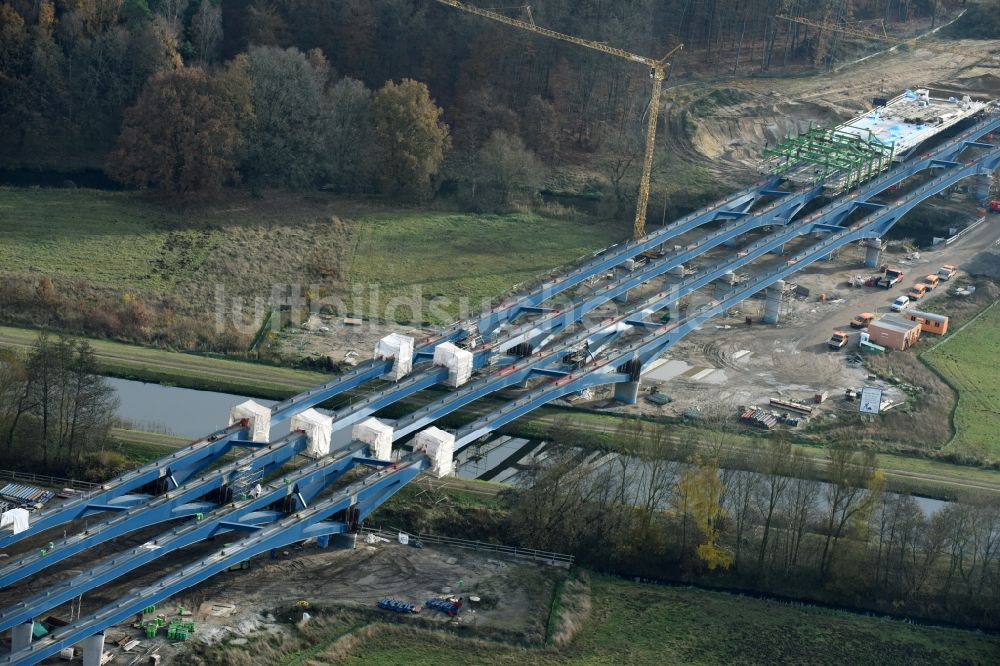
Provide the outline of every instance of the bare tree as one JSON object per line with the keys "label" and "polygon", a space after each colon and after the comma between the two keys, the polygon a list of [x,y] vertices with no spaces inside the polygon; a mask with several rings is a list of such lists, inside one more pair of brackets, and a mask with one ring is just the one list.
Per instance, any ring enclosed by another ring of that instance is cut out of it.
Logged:
{"label": "bare tree", "polygon": [[537,192],[541,185],[544,173],[544,167],[532,151],[527,148],[521,138],[502,130],[495,130],[478,152],[477,172],[491,198],[500,205],[509,205],[517,194]]}
{"label": "bare tree", "polygon": [[829,450],[830,463],[829,468],[830,483],[826,484],[824,492],[826,517],[824,526],[825,538],[820,561],[820,576],[825,578],[829,573],[837,545],[844,535],[850,521],[858,514],[870,507],[868,485],[875,471],[874,455],[871,451],[859,452],[844,444],[837,444]]}
{"label": "bare tree", "polygon": [[191,41],[195,51],[197,60],[210,65],[218,60],[223,35],[221,7],[214,4],[209,0],[201,0],[199,7],[192,19],[191,26]]}
{"label": "bare tree", "polygon": [[762,457],[760,466],[761,482],[756,504],[759,518],[761,522],[762,532],[757,561],[757,569],[762,570],[769,543],[770,535],[776,512],[791,481],[790,476],[795,463],[791,444],[785,436],[776,434],[769,442],[766,453]]}
{"label": "bare tree", "polygon": [[13,448],[14,436],[23,416],[33,408],[31,385],[31,375],[28,371],[22,358],[10,352],[0,350],[0,428],[3,434],[5,455],[8,460],[13,459]]}

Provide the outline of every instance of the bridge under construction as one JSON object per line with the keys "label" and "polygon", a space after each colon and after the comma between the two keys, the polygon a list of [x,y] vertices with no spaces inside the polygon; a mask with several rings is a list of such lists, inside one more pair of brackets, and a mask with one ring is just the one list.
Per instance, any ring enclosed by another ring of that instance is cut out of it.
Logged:
{"label": "bridge under construction", "polygon": [[[879,265],[883,237],[901,217],[923,201],[972,176],[988,177],[1000,167],[1000,148],[991,135],[1000,128],[997,105],[967,100],[936,100],[955,114],[900,118],[895,136],[885,123],[894,103],[927,110],[934,99],[918,90],[834,130],[792,138],[772,152],[781,165],[773,175],[642,237],[607,248],[565,273],[551,276],[476,318],[459,322],[422,341],[395,334],[380,341],[373,358],[331,381],[267,408],[250,401],[233,409],[229,425],[169,455],[31,516],[30,525],[17,533],[0,531],[0,548],[12,554],[0,569],[0,587],[10,587],[51,570],[67,559],[141,530],[155,532],[145,543],[89,563],[88,568],[0,610],[0,632],[10,631],[12,650],[0,658],[2,664],[35,664],[71,646],[82,645],[85,665],[99,664],[107,629],[247,559],[310,538],[323,548],[340,535],[354,533],[369,514],[420,474],[449,475],[454,453],[539,406],[598,385],[614,385],[617,401],[635,403],[644,368],[708,320],[760,292],[765,294],[763,321],[777,324],[785,279],[848,244],[864,244],[866,265]],[[228,543],[205,556],[193,555],[185,566],[33,641],[35,619],[155,560],[224,533]],[[456,430],[434,426],[442,418],[486,396],[512,396]],[[433,387],[443,387],[425,405],[392,422],[376,418],[380,410]],[[340,394],[364,387],[365,395],[334,411],[316,409]],[[333,432],[351,428],[350,445],[332,446]],[[289,435],[272,440],[273,427],[290,421]],[[23,544],[32,537],[46,546],[29,550]]]}

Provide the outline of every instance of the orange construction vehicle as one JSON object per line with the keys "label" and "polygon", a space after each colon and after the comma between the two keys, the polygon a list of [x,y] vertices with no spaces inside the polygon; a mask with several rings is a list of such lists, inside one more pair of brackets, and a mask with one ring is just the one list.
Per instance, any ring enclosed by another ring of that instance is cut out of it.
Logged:
{"label": "orange construction vehicle", "polygon": [[908,296],[911,301],[919,300],[925,295],[928,289],[927,285],[923,283],[917,283],[907,291],[906,295]]}
{"label": "orange construction vehicle", "polygon": [[861,329],[867,327],[875,317],[875,314],[867,312],[862,312],[853,318],[850,323],[850,327]]}
{"label": "orange construction vehicle", "polygon": [[840,331],[835,331],[828,341],[828,346],[833,349],[838,350],[842,349],[847,346],[849,339],[847,333]]}

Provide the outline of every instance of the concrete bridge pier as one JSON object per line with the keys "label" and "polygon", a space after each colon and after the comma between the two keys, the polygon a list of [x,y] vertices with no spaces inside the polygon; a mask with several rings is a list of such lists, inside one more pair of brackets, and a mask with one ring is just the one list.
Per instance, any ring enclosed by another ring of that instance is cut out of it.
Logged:
{"label": "concrete bridge pier", "polygon": [[29,647],[33,636],[33,620],[28,621],[17,625],[12,628],[12,639],[11,650],[16,653],[20,650],[25,649]]}
{"label": "concrete bridge pier", "polygon": [[89,637],[82,642],[83,666],[100,666],[104,648],[105,634],[102,632]]}
{"label": "concrete bridge pier", "polygon": [[736,283],[735,273],[731,271],[714,281],[714,291],[713,298],[716,300],[721,300],[733,287]]}
{"label": "concrete bridge pier", "polygon": [[785,286],[784,280],[779,280],[765,290],[765,300],[764,313],[762,318],[765,323],[772,324],[777,324],[779,319],[782,297]]}
{"label": "concrete bridge pier", "polygon": [[865,266],[869,268],[875,268],[879,265],[883,248],[882,240],[879,238],[872,238],[867,240],[865,254]]}
{"label": "concrete bridge pier", "polygon": [[632,381],[620,382],[615,385],[615,400],[624,404],[630,405],[637,404],[640,382],[638,379]]}

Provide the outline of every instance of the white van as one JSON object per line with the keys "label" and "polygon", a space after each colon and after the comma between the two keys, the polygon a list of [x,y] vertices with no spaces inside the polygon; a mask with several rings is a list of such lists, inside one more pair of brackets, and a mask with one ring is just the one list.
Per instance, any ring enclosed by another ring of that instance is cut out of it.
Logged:
{"label": "white van", "polygon": [[903,295],[894,300],[890,307],[893,311],[900,312],[905,309],[910,305],[910,297]]}

